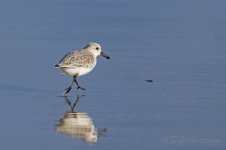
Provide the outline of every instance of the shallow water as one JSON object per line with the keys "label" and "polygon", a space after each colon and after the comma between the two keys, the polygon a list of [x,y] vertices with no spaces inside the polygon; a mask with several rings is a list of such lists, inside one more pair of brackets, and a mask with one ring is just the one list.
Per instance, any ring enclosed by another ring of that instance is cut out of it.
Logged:
{"label": "shallow water", "polygon": [[[226,2],[206,0],[197,1],[193,0],[187,1],[172,0],[168,1],[161,0],[123,1],[105,1],[99,0],[90,2],[69,0],[63,1],[32,1],[24,0],[12,3],[13,2],[2,0],[0,7],[0,16],[1,20],[0,29],[0,65],[1,69],[0,88],[0,148],[5,150],[16,149],[99,149],[200,149],[225,149],[226,131],[225,109],[226,103],[226,72],[225,68],[226,62],[226,22],[225,18],[226,10]],[[113,58],[109,60],[99,57],[97,65],[93,72],[78,79],[79,83],[87,89],[87,91],[78,91],[74,88],[67,99],[60,97],[65,89],[71,82],[71,78],[60,74],[60,71],[53,67],[66,52],[83,47],[90,41],[100,42],[104,51]],[[62,123],[67,113],[73,117],[68,121],[73,125],[70,129],[58,131],[56,127]],[[72,113],[71,107],[75,103],[79,96],[79,100]],[[148,83],[144,80],[154,80]],[[72,134],[68,134],[72,130]],[[87,141],[85,137],[89,137]]]}

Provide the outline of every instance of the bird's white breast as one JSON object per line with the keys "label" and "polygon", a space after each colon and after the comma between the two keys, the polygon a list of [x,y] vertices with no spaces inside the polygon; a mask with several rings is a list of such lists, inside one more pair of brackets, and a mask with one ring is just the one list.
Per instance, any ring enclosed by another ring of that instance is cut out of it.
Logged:
{"label": "bird's white breast", "polygon": [[96,60],[95,60],[92,65],[90,65],[86,67],[71,67],[59,68],[68,75],[71,76],[81,76],[87,74],[91,71],[92,71],[96,64]]}
{"label": "bird's white breast", "polygon": [[79,68],[62,68],[62,71],[66,73],[67,75],[72,76],[81,76],[86,74],[90,72],[90,70],[91,72],[93,68],[87,68],[81,67]]}

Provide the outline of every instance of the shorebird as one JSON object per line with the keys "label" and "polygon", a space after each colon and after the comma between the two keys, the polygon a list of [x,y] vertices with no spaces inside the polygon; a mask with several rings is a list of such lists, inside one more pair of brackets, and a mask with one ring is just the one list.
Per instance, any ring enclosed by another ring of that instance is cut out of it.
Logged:
{"label": "shorebird", "polygon": [[67,53],[59,62],[59,63],[54,66],[57,68],[59,68],[66,74],[73,77],[73,81],[71,82],[70,86],[65,89],[64,96],[65,96],[71,91],[74,81],[77,85],[77,89],[86,90],[85,88],[81,87],[77,81],[77,77],[82,76],[92,71],[96,65],[97,61],[97,56],[101,55],[107,59],[110,59],[110,57],[101,50],[101,46],[98,43],[90,42],[82,49],[81,49]]}

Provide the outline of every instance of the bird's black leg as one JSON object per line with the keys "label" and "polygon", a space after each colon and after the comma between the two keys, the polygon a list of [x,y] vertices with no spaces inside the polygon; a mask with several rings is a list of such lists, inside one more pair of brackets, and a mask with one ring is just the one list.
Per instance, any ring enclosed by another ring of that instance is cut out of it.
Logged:
{"label": "bird's black leg", "polygon": [[74,78],[73,80],[69,87],[65,89],[64,95],[65,97],[67,93],[69,93],[72,88],[74,82]]}
{"label": "bird's black leg", "polygon": [[74,76],[74,81],[77,85],[77,89],[86,90],[86,89],[80,86],[76,79],[76,76]]}

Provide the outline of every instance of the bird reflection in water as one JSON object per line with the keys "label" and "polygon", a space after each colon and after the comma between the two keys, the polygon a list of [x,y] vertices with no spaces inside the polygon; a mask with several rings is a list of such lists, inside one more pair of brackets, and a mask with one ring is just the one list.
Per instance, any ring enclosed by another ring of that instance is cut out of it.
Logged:
{"label": "bird reflection in water", "polygon": [[68,97],[64,97],[67,104],[69,105],[70,109],[68,112],[67,110],[59,121],[58,124],[55,125],[55,130],[58,132],[71,137],[74,138],[79,138],[87,142],[97,142],[97,140],[99,137],[104,136],[106,132],[106,128],[100,129],[96,129],[93,123],[92,119],[87,113],[83,112],[77,112],[74,110],[79,101],[81,96],[77,96],[77,98],[75,102],[73,104],[72,102]]}

